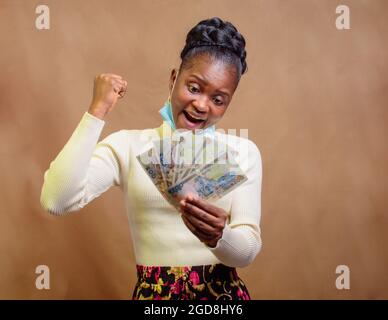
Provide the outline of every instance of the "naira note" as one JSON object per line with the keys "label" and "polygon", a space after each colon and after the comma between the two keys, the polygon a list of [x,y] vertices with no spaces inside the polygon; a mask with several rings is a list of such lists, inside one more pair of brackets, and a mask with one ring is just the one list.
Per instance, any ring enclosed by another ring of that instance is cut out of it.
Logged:
{"label": "naira note", "polygon": [[247,180],[247,177],[238,165],[228,163],[228,153],[225,153],[217,158],[214,163],[207,164],[201,167],[199,171],[187,177],[168,189],[170,195],[177,203],[185,196],[189,194],[196,195],[204,199],[218,199],[228,193]]}
{"label": "naira note", "polygon": [[194,173],[204,165],[204,150],[206,150],[208,145],[212,144],[212,139],[209,137],[204,136],[206,135],[191,134],[184,142],[179,145],[180,156],[184,158],[181,162],[183,165],[180,170],[178,176],[179,180],[184,179]]}
{"label": "naira note", "polygon": [[172,185],[173,183],[174,169],[174,165],[172,161],[171,152],[172,152],[171,147],[171,139],[165,138],[166,139],[158,140],[154,141],[154,148],[158,164],[160,164],[162,176],[163,176],[164,180],[168,187]]}
{"label": "naira note", "polygon": [[162,173],[162,168],[157,159],[154,147],[141,154],[136,157],[140,163],[147,174],[149,176],[156,187],[166,199],[170,201],[170,196],[168,192],[168,187],[165,182],[164,177]]}

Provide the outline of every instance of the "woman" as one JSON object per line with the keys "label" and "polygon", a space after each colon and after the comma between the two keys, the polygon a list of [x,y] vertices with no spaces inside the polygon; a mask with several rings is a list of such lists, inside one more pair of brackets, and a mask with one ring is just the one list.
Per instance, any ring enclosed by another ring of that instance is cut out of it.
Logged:
{"label": "woman", "polygon": [[[138,281],[132,295],[132,299],[251,299],[244,282],[237,276],[236,268],[249,265],[261,249],[260,227],[262,166],[260,152],[254,143],[246,139],[214,132],[214,126],[225,113],[239,82],[241,76],[246,70],[245,40],[233,25],[218,18],[200,21],[187,35],[186,43],[181,53],[182,61],[178,71],[174,69],[171,73],[169,98],[160,112],[165,120],[160,128],[141,130],[121,130],[110,135],[98,143],[99,137],[105,123],[104,118],[113,108],[118,100],[126,92],[127,82],[117,75],[104,73],[95,78],[92,103],[69,140],[45,173],[41,197],[41,205],[52,214],[62,214],[80,209],[114,185],[119,186],[126,196],[126,207],[132,235],[137,266]],[[180,129],[187,130],[202,129],[209,130],[220,138],[227,137],[229,142],[243,145],[248,151],[248,156],[236,158],[248,179],[241,185],[217,201],[206,201],[194,196],[188,196],[181,201],[179,211],[166,201],[146,174],[136,157],[144,150],[144,136],[161,138],[166,130]]]}

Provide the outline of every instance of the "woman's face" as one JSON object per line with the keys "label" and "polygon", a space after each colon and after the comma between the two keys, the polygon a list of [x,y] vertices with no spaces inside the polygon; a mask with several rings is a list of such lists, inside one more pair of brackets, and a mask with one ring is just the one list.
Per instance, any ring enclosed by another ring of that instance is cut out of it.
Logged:
{"label": "woman's face", "polygon": [[[224,114],[231,100],[238,83],[237,78],[236,69],[233,65],[227,64],[204,55],[200,55],[192,59],[190,68],[184,68],[180,71],[171,96],[172,107],[172,111],[175,123],[177,129],[187,129],[191,130],[208,128],[220,120]],[[170,85],[170,93],[177,74],[175,69],[171,72]]]}

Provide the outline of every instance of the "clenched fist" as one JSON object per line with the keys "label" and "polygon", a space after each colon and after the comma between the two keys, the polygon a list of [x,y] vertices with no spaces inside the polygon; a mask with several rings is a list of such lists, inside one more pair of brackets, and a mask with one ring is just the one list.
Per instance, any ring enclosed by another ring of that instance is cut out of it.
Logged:
{"label": "clenched fist", "polygon": [[127,81],[123,80],[121,76],[114,74],[101,74],[96,76],[94,80],[93,99],[88,112],[93,115],[101,119],[105,118],[105,115],[111,111],[117,102],[117,99],[123,97],[126,91],[127,85]]}

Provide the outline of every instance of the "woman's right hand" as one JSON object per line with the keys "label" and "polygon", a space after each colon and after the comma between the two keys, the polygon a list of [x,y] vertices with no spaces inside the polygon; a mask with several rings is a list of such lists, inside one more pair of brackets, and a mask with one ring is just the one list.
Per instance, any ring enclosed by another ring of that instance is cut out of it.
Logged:
{"label": "woman's right hand", "polygon": [[114,74],[101,74],[96,76],[94,80],[93,99],[88,111],[91,114],[101,119],[103,119],[107,113],[111,111],[117,102],[118,98],[122,98],[126,91],[127,85],[127,81],[123,80],[121,76]]}

